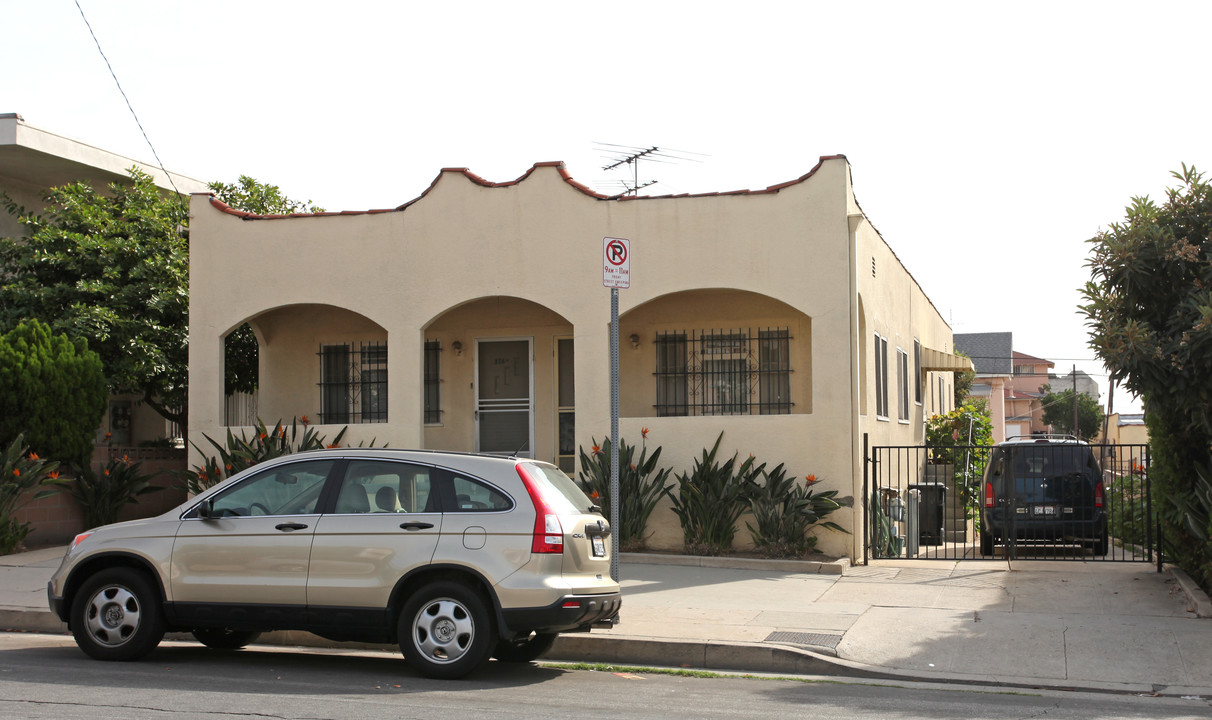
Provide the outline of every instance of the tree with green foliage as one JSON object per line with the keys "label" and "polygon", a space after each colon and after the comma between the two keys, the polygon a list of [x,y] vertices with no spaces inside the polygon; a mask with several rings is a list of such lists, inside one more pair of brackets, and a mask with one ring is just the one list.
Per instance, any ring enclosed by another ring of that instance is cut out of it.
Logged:
{"label": "tree with green foliage", "polygon": [[311,200],[302,202],[293,200],[283,195],[278,186],[260,182],[242,174],[236,183],[210,182],[208,186],[218,200],[235,209],[261,215],[278,215],[325,212],[323,208],[314,205]]}
{"label": "tree with green foliage", "polygon": [[983,398],[968,398],[966,403],[951,412],[933,416],[927,420],[926,435],[926,444],[930,449],[929,463],[939,465],[947,465],[952,467],[955,492],[959,492],[968,517],[977,517],[977,495],[974,491],[975,481],[982,477],[990,453],[989,448],[993,443],[993,426],[987,400]]}
{"label": "tree with green foliage", "polygon": [[[137,393],[145,404],[184,429],[187,421],[188,337],[188,211],[184,198],[163,194],[148,175],[132,167],[129,182],[112,182],[104,193],[78,182],[50,189],[44,197],[47,208],[41,215],[28,212],[0,192],[0,203],[25,226],[27,238],[0,238],[0,265],[7,275],[0,289],[0,332],[10,330],[27,318],[36,318],[69,337],[84,339],[99,356],[112,394]],[[237,184],[211,183],[217,197],[234,208],[255,213],[322,212],[321,208],[284,197],[278,187],[242,175]],[[257,342],[247,324],[228,336],[227,392],[254,390],[257,376]]]}
{"label": "tree with green foliage", "polygon": [[0,238],[0,265],[8,276],[0,291],[0,330],[9,330],[27,318],[36,318],[69,337],[87,339],[89,348],[100,356],[111,393],[138,393],[144,402],[165,417],[185,425],[186,415],[188,278],[187,209],[181,198],[162,194],[148,175],[132,168],[130,183],[110,183],[106,195],[79,181],[49,190],[45,197],[47,208],[43,215],[28,213],[5,196],[4,203],[26,228],[28,238]]}
{"label": "tree with green foliage", "polygon": [[1098,436],[1102,429],[1104,414],[1097,400],[1086,393],[1076,393],[1077,418],[1077,426],[1074,428],[1074,414],[1075,392],[1071,388],[1058,393],[1052,392],[1050,386],[1046,385],[1042,389],[1044,393],[1041,399],[1043,410],[1043,422],[1051,426],[1059,433],[1072,434],[1082,438],[1093,438]]}
{"label": "tree with green foliage", "polygon": [[1146,197],[1135,197],[1126,209],[1126,218],[1091,239],[1091,279],[1082,290],[1091,346],[1109,370],[1111,378],[1144,400],[1152,448],[1149,474],[1161,523],[1166,556],[1199,580],[1205,588],[1212,588],[1212,382],[1212,227],[1212,187],[1195,168],[1185,166],[1175,176],[1179,186],[1168,189],[1166,201],[1160,206]]}
{"label": "tree with green foliage", "polygon": [[80,339],[73,341],[63,334],[52,334],[50,326],[35,319],[19,323],[14,329],[0,336],[0,447],[7,447],[21,436],[31,451],[41,456],[83,468],[87,466],[92,454],[94,434],[104,415],[107,402],[107,386],[100,358]]}

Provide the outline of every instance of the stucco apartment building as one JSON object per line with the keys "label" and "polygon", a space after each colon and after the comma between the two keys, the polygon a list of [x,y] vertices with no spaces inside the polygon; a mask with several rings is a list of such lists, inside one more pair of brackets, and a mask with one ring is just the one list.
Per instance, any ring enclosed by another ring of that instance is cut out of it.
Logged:
{"label": "stucco apartment building", "polygon": [[988,332],[984,333],[961,333],[953,335],[956,349],[970,358],[974,366],[976,377],[969,391],[971,397],[987,399],[992,425],[992,439],[993,443],[1002,442],[1007,438],[1007,384],[1012,380],[1014,369],[1012,332]]}
{"label": "stucco apartment building", "polygon": [[1053,362],[1013,350],[1012,357],[1013,376],[1006,382],[1005,396],[1006,410],[1005,420],[1007,437],[1022,436],[1048,431],[1048,427],[1043,421],[1044,410],[1042,401],[1044,386],[1049,385],[1049,370],[1055,366]]}
{"label": "stucco apartment building", "polygon": [[[685,472],[722,431],[721,453],[751,455],[801,476],[812,474],[845,496],[861,497],[864,434],[872,445],[922,443],[925,417],[950,409],[954,370],[968,363],[952,354],[952,330],[862,211],[853,194],[850,165],[844,156],[829,156],[798,179],[761,190],[655,197],[604,197],[574,180],[561,163],[539,163],[513,182],[489,182],[461,168],[444,169],[422,196],[391,210],[266,217],[235,211],[206,194],[193,195],[191,209],[190,439],[200,446],[225,432],[223,338],[247,321],[259,338],[259,416],[268,423],[305,416],[330,437],[347,425],[346,443],[519,454],[553,462],[573,474],[578,450],[608,435],[610,426],[609,351],[610,290],[603,286],[603,238],[630,239],[631,287],[620,291],[620,435],[629,443],[663,447],[662,464]],[[650,522],[650,547],[679,549],[682,535],[675,515],[662,506]],[[827,553],[861,555],[862,535],[825,532],[818,546]],[[838,521],[849,529],[860,527],[861,500]]]}

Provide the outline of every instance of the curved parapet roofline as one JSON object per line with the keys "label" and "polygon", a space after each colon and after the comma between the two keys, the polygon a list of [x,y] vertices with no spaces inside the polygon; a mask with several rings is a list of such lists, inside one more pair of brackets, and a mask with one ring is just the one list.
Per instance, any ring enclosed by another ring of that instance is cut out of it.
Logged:
{"label": "curved parapet roofline", "polygon": [[209,201],[211,205],[222,212],[238,217],[244,220],[269,220],[289,218],[322,217],[374,214],[394,212],[398,209],[378,209],[354,211],[341,211],[309,213],[275,214],[266,215],[253,213],[235,209],[215,197],[213,193],[195,193],[198,194],[209,195]]}
{"label": "curved parapet roofline", "polygon": [[430,185],[417,197],[395,208],[366,210],[311,213],[298,213],[282,215],[263,215],[237,210],[220,201],[211,192],[210,197],[211,205],[222,212],[239,217],[244,220],[266,220],[307,217],[325,217],[374,214],[404,211],[430,193],[445,174],[458,174],[474,184],[488,188],[503,188],[519,185],[533,174],[538,168],[555,168],[566,183],[587,197],[602,201],[636,201],[771,194],[801,183],[813,176],[826,161],[838,159],[847,160],[845,155],[837,154],[820,157],[816,165],[805,174],[795,179],[756,190],[745,189],[734,191],[633,196],[629,195],[606,195],[596,192],[573,178],[562,161],[538,162],[531,166],[525,173],[514,180],[505,182],[495,182],[487,180],[473,173],[467,168],[448,167],[442,169]]}

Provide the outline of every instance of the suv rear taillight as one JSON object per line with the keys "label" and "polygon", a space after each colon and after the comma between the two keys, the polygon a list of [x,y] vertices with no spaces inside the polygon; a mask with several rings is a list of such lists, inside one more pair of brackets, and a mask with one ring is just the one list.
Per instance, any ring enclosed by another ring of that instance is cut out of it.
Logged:
{"label": "suv rear taillight", "polygon": [[995,495],[993,487],[991,483],[987,482],[985,485],[984,502],[984,507],[989,508],[993,508],[995,504]]}
{"label": "suv rear taillight", "polygon": [[538,484],[542,480],[537,480],[531,477],[524,466],[519,464],[516,468],[536,511],[536,518],[532,541],[532,553],[547,554],[559,554],[563,552],[564,545],[563,530],[558,515],[553,512],[545,500]]}
{"label": "suv rear taillight", "polygon": [[1102,508],[1104,505],[1104,487],[1102,482],[1098,482],[1095,488],[1094,503],[1096,508]]}

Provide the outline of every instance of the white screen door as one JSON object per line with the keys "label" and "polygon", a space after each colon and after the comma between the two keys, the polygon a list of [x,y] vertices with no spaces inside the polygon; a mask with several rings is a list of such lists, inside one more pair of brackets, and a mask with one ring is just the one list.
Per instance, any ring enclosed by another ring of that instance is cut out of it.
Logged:
{"label": "white screen door", "polygon": [[476,419],[477,451],[482,452],[533,457],[533,409],[531,343],[530,339],[510,339],[506,340],[480,340],[477,344],[477,398]]}

